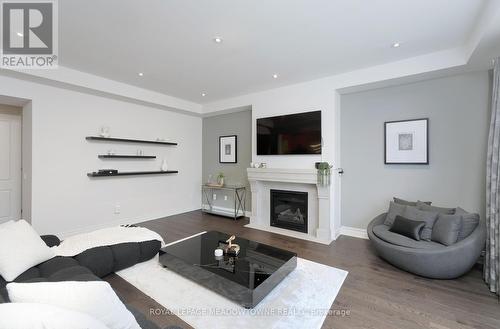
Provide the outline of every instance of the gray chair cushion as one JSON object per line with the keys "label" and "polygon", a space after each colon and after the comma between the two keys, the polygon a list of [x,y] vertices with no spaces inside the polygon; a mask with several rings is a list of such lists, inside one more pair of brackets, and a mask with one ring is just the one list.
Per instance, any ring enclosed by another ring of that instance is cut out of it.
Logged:
{"label": "gray chair cushion", "polygon": [[427,241],[431,240],[432,229],[436,220],[438,216],[438,212],[423,211],[418,209],[414,207],[406,207],[405,211],[403,216],[409,219],[417,221],[424,221],[425,225],[421,232],[421,239]]}
{"label": "gray chair cushion", "polygon": [[417,208],[424,211],[434,212],[438,213],[449,214],[454,214],[456,210],[456,208],[448,208],[432,206],[422,202],[418,201],[417,204]]}
{"label": "gray chair cushion", "polygon": [[446,248],[444,245],[430,241],[418,241],[396,233],[389,231],[389,227],[385,225],[378,225],[373,227],[373,233],[379,238],[391,244],[400,246],[405,247],[417,249],[435,249]]}
{"label": "gray chair cushion", "polygon": [[390,231],[410,238],[419,241],[420,239],[421,232],[424,227],[426,223],[422,221],[417,221],[411,220],[401,216],[397,215],[393,224],[390,228]]}
{"label": "gray chair cushion", "polygon": [[462,226],[460,232],[459,232],[457,241],[461,241],[467,237],[475,230],[479,223],[480,219],[480,218],[479,214],[475,213],[470,213],[459,207],[457,207],[456,212],[456,214],[458,214],[462,216]]}
{"label": "gray chair cushion", "polygon": [[392,226],[397,215],[402,216],[403,216],[405,210],[407,206],[396,203],[392,201],[391,200],[389,207],[389,208],[384,224],[388,226]]}
{"label": "gray chair cushion", "polygon": [[426,204],[431,205],[432,202],[428,201],[419,201],[421,200],[415,201],[410,201],[402,199],[395,197],[393,199],[394,202],[402,205],[411,206],[417,206],[418,201],[419,202],[422,202]]}
{"label": "gray chair cushion", "polygon": [[459,215],[453,215],[439,214],[437,219],[432,230],[432,235],[431,240],[445,245],[449,246],[457,242],[458,236],[462,226],[462,217]]}

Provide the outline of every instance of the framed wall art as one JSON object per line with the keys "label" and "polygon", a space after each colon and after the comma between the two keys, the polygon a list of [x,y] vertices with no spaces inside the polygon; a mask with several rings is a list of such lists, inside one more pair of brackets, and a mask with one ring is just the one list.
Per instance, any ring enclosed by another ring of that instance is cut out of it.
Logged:
{"label": "framed wall art", "polygon": [[237,163],[237,135],[231,135],[227,136],[219,136],[219,163]]}
{"label": "framed wall art", "polygon": [[384,139],[385,147],[384,164],[429,164],[429,133],[428,135],[429,121],[429,118],[419,119],[395,121],[384,122]]}

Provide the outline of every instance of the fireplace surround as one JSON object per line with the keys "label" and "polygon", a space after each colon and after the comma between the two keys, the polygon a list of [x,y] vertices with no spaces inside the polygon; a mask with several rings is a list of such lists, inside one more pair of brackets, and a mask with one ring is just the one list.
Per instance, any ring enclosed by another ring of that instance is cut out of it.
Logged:
{"label": "fireplace surround", "polygon": [[[340,224],[334,221],[332,216],[335,210],[331,205],[333,185],[329,186],[319,185],[317,181],[317,169],[273,168],[248,168],[247,170],[252,196],[252,209],[249,223],[245,226],[252,228],[325,244],[330,244],[334,239],[334,233]],[[304,232],[272,226],[270,218],[271,210],[271,190],[277,190],[307,192],[307,232]]]}

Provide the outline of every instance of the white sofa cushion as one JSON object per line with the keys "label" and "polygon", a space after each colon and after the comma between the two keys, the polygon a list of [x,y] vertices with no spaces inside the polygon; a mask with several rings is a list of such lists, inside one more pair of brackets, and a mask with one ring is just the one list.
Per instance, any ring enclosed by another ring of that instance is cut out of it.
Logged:
{"label": "white sofa cushion", "polygon": [[23,219],[18,221],[10,221],[6,223],[0,224],[0,275],[7,281],[12,281],[21,274],[30,268],[54,257],[54,253],[44,242],[32,227]]}
{"label": "white sofa cushion", "polygon": [[0,328],[5,329],[73,329],[110,329],[100,321],[86,314],[52,305],[31,303],[5,303],[0,305]]}
{"label": "white sofa cushion", "polygon": [[6,285],[9,297],[12,302],[39,303],[54,305],[87,314],[99,320],[111,329],[141,329],[134,317],[121,301],[108,283],[103,281],[75,282],[77,281],[65,281],[61,282],[18,283],[10,283]]}

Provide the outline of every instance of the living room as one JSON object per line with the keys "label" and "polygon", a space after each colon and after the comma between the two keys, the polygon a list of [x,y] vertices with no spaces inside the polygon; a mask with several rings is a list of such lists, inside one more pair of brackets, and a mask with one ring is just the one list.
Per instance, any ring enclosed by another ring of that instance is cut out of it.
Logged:
{"label": "living room", "polygon": [[500,328],[500,223],[497,209],[500,95],[500,2],[484,0],[356,1],[228,1],[152,1],[147,5],[134,1],[49,1],[3,1],[0,92],[0,328],[332,328]]}

